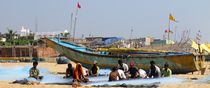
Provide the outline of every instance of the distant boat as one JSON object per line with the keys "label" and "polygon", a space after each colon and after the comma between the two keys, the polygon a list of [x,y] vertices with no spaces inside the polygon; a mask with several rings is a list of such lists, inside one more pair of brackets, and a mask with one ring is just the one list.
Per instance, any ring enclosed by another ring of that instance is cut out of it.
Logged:
{"label": "distant boat", "polygon": [[[193,53],[183,52],[140,52],[132,54],[133,53],[125,54],[121,54],[117,55],[115,54],[113,55],[106,52],[95,52],[92,50],[86,47],[77,45],[77,44],[66,42],[55,39],[51,39],[45,38],[44,40],[47,44],[50,47],[56,50],[61,54],[67,57],[71,60],[75,62],[82,63],[83,66],[88,68],[92,65],[94,61],[97,61],[100,68],[111,68],[115,66],[117,66],[118,60],[122,60],[126,63],[129,64],[130,62],[134,62],[138,68],[141,68],[147,70],[149,69],[150,61],[154,60],[159,67],[163,67],[165,63],[168,63],[173,71],[173,73],[186,73],[195,71],[200,70],[205,61],[204,60],[205,57],[201,56],[201,55],[194,55]],[[202,59],[198,58],[198,56],[200,56],[203,58]]]}

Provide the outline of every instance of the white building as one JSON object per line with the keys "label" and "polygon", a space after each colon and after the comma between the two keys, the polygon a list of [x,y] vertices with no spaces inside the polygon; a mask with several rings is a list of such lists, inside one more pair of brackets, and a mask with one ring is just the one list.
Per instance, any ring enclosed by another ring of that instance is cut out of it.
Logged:
{"label": "white building", "polygon": [[22,26],[20,32],[20,36],[28,36],[30,34],[30,30],[29,29],[24,27],[25,26]]}
{"label": "white building", "polygon": [[1,38],[0,42],[1,41],[2,42],[6,42],[6,38]]}
{"label": "white building", "polygon": [[145,40],[145,45],[151,45],[151,42],[155,41],[154,40],[154,38],[152,37],[146,37]]}
{"label": "white building", "polygon": [[69,33],[68,30],[64,30],[63,34],[64,33]]}

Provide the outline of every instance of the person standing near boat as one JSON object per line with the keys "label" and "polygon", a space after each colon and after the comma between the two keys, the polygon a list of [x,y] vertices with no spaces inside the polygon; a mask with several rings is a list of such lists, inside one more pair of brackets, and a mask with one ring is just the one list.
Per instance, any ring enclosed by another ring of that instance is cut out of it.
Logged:
{"label": "person standing near boat", "polygon": [[167,65],[167,62],[164,66],[163,70],[162,71],[162,77],[170,77],[172,74],[171,68],[170,70],[168,63]]}
{"label": "person standing near boat", "polygon": [[150,66],[151,64],[149,72],[149,78],[156,78],[161,77],[161,75],[160,68],[157,66],[156,66],[154,61],[150,61]]}
{"label": "person standing near boat", "polygon": [[118,68],[124,71],[124,73],[127,73],[128,71],[128,65],[124,63],[123,62],[122,60],[118,60]]}
{"label": "person standing near boat", "polygon": [[97,67],[97,61],[94,61],[94,63],[90,70],[90,74],[93,76],[98,76],[99,74],[99,70],[100,70],[98,65]]}

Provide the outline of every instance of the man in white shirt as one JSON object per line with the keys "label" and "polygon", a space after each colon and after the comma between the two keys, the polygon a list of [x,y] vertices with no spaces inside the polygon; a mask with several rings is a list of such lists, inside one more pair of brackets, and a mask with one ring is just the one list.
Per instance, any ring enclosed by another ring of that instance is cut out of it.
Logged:
{"label": "man in white shirt", "polygon": [[120,69],[118,69],[118,71],[120,78],[119,76],[120,80],[126,79],[126,77],[124,71]]}
{"label": "man in white shirt", "polygon": [[159,67],[155,65],[155,62],[154,61],[150,61],[150,66],[151,64],[149,74],[149,78],[156,78],[161,77],[161,72]]}
{"label": "man in white shirt", "polygon": [[137,70],[139,71],[139,76],[142,78],[147,78],[147,75],[145,70],[141,69]]}
{"label": "man in white shirt", "polygon": [[118,68],[124,71],[124,73],[128,72],[128,65],[124,63],[123,62],[122,60],[118,60]]}

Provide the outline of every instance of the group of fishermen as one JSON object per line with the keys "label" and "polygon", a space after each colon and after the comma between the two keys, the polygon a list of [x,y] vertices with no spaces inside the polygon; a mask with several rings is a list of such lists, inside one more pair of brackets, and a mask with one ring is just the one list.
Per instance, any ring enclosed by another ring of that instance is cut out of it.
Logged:
{"label": "group of fishermen", "polygon": [[[147,74],[145,70],[141,69],[139,69],[136,67],[134,62],[131,62],[129,67],[128,69],[128,65],[121,60],[118,60],[118,64],[117,66],[112,68],[111,72],[109,74],[109,81],[126,80],[131,79],[144,78],[142,79],[149,78],[155,78],[164,77],[168,77],[172,75],[172,72],[167,63],[164,66],[162,70],[156,65],[154,61],[150,61],[150,68],[148,74]],[[82,66],[82,64],[78,63],[77,63],[75,68],[73,67],[71,63],[69,63],[67,69],[66,68],[66,73],[64,78],[71,78],[75,79],[72,81],[77,82],[87,82],[89,81],[86,76],[99,76],[99,66],[98,66],[96,61],[95,60],[90,70],[85,70]],[[39,70],[37,68],[38,62],[33,62],[33,67],[31,68],[29,73],[30,77],[41,80],[43,77],[44,76],[39,76]]]}
{"label": "group of fishermen", "polygon": [[148,74],[147,74],[145,70],[141,69],[139,69],[136,67],[134,62],[131,62],[130,65],[129,69],[127,64],[122,62],[122,60],[118,60],[118,65],[117,67],[113,67],[111,73],[109,75],[109,81],[113,81],[122,80],[132,79],[143,78],[143,79],[148,78],[155,78],[164,77],[168,77],[172,75],[172,72],[167,63],[165,64],[162,70],[160,70],[160,68],[156,65],[154,61],[150,61],[150,68]]}

